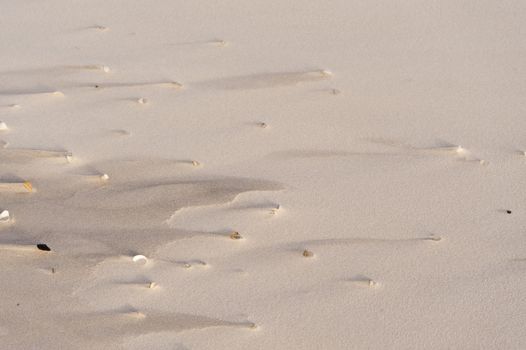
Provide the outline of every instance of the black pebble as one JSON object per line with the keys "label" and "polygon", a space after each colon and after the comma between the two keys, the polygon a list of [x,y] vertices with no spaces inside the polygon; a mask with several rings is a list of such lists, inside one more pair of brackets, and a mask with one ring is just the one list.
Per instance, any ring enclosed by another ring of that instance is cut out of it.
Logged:
{"label": "black pebble", "polygon": [[51,249],[45,244],[37,244],[37,248],[40,250],[45,251],[51,251]]}
{"label": "black pebble", "polygon": [[512,211],[510,210],[506,210],[507,215],[508,214],[512,214]]}

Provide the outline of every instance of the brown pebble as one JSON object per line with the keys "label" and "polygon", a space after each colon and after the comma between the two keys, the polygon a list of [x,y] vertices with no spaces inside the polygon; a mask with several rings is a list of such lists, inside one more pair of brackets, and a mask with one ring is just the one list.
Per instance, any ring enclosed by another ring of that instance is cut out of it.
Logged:
{"label": "brown pebble", "polygon": [[308,250],[304,250],[303,252],[303,256],[306,257],[313,257],[314,254],[312,254],[314,253]]}

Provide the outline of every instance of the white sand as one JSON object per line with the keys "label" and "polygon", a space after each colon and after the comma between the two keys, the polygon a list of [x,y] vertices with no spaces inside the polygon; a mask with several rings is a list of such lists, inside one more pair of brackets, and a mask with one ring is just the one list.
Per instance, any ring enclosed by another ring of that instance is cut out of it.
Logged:
{"label": "white sand", "polygon": [[[526,349],[526,292],[526,203],[526,135],[526,5],[520,1],[291,1],[126,1],[2,0],[0,17],[0,212],[9,211],[0,222],[0,349]],[[39,243],[47,244],[52,251],[36,249]]]}

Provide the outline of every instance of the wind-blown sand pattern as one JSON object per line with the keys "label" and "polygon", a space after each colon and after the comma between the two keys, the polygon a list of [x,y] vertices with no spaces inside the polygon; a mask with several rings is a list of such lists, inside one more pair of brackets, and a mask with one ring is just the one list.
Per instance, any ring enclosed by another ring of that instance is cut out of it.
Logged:
{"label": "wind-blown sand pattern", "polygon": [[328,79],[332,76],[332,73],[326,70],[314,70],[310,71],[290,72],[256,74],[244,76],[239,76],[228,78],[213,80],[199,83],[198,85],[205,87],[211,87],[229,89],[253,89],[270,88],[284,86],[295,85],[306,82],[313,82]]}
{"label": "wind-blown sand pattern", "polygon": [[173,0],[113,1],[3,1],[0,13],[0,260],[0,349],[65,349],[209,349],[218,350],[277,349],[525,349],[526,289],[525,118],[526,66],[524,32],[526,9],[519,2],[465,1],[253,1],[206,2]]}

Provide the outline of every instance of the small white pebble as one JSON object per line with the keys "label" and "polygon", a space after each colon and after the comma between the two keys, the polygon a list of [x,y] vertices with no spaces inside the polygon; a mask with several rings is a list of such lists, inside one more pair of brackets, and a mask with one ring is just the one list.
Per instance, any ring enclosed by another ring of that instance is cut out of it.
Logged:
{"label": "small white pebble", "polygon": [[111,71],[110,67],[106,66],[102,66],[101,68],[104,72],[109,73]]}
{"label": "small white pebble", "polygon": [[466,152],[466,151],[462,146],[458,145],[456,148],[456,153],[458,154],[462,154]]}
{"label": "small white pebble", "polygon": [[149,101],[145,98],[140,98],[136,100],[138,101],[137,102],[140,104],[147,104]]}
{"label": "small white pebble", "polygon": [[0,131],[4,131],[9,129],[8,128],[5,122],[1,121],[0,122]]}

